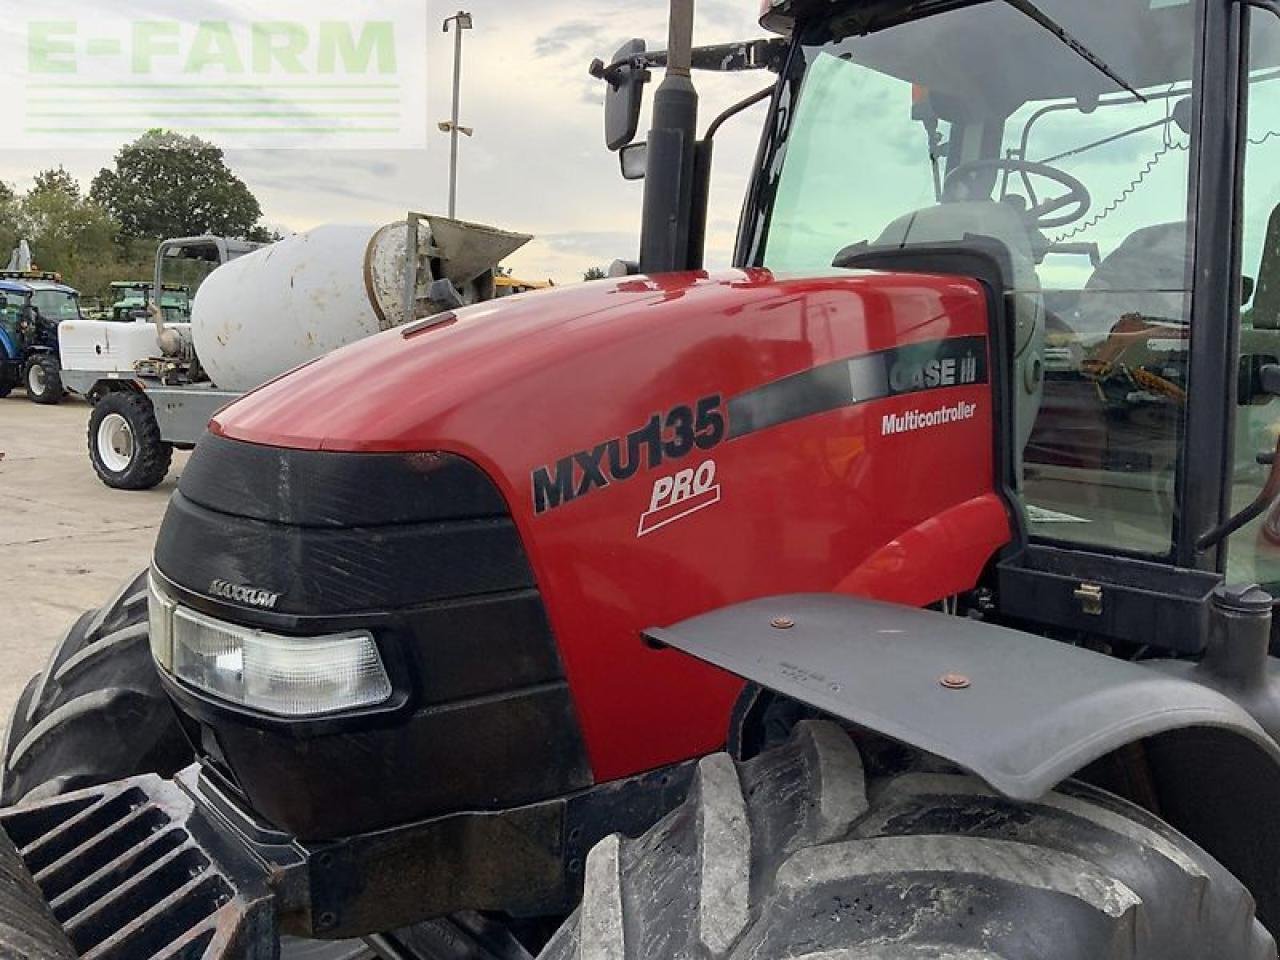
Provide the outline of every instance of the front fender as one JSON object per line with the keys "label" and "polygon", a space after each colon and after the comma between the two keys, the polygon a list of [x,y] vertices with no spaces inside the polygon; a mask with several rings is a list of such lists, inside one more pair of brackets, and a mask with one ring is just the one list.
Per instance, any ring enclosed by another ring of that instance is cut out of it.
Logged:
{"label": "front fender", "polygon": [[1017,800],[1034,801],[1095,760],[1123,746],[1173,731],[1197,728],[1223,732],[1266,765],[1280,771],[1280,748],[1238,704],[1211,689],[1127,662],[1026,633],[963,618],[857,598],[833,595],[800,595],[757,600],[725,608],[667,628],[646,631],[648,637],[825,712],[947,760],[977,775],[1002,794]]}

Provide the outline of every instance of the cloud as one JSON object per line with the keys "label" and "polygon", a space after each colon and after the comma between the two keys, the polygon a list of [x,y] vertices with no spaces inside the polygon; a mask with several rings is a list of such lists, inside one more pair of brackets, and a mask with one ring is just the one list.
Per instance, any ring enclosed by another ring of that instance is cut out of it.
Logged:
{"label": "cloud", "polygon": [[741,26],[743,22],[742,8],[744,4],[727,0],[713,0],[709,2],[704,1],[697,6],[696,14],[699,21],[704,24],[708,23],[718,27],[737,28]]}
{"label": "cloud", "polygon": [[636,246],[639,239],[635,234],[621,231],[584,231],[545,235],[542,240],[554,251],[561,253],[572,253],[616,259]]}
{"label": "cloud", "polygon": [[586,46],[595,46],[599,44],[603,31],[601,24],[580,20],[573,20],[558,25],[535,39],[534,44],[534,52],[537,57],[543,58],[557,55]]}

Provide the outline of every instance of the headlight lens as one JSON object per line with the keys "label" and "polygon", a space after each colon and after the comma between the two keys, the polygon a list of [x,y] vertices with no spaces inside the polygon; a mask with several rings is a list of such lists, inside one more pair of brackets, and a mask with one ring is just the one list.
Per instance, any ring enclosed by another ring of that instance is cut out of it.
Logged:
{"label": "headlight lens", "polygon": [[153,574],[148,575],[148,599],[149,635],[151,651],[158,664],[167,671],[172,670],[172,618],[176,605],[166,597],[157,584]]}
{"label": "headlight lens", "polygon": [[[315,637],[295,637],[279,635],[227,623],[178,606],[165,598],[153,581],[151,594],[152,648],[160,665],[191,686],[247,708],[282,717],[316,716],[384,703],[390,698],[393,689],[372,636],[362,631]],[[165,650],[171,651],[167,662],[161,657]]]}

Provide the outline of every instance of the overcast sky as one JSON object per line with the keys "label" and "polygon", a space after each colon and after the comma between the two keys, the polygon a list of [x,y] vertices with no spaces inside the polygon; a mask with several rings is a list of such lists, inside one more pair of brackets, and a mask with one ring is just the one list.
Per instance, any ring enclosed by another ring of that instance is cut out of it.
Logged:
{"label": "overcast sky", "polygon": [[[616,157],[603,148],[602,86],[586,74],[592,56],[608,57],[627,37],[644,37],[653,49],[665,47],[665,0],[471,0],[475,29],[465,35],[462,124],[476,128],[474,139],[462,139],[458,216],[534,234],[538,239],[508,261],[518,276],[578,280],[586,268],[636,256],[641,185],[620,180]],[[266,221],[284,231],[302,230],[324,222],[387,222],[411,208],[443,213],[447,205],[448,138],[433,127],[449,115],[453,37],[441,32],[441,20],[457,11],[457,0],[427,0],[430,135],[427,151],[228,151],[228,161],[261,201]],[[764,110],[756,108],[727,127],[719,140],[710,219],[709,264],[726,263]],[[37,169],[62,164],[86,186],[111,157],[111,150],[59,149],[39,152],[0,150],[0,177],[22,190]],[[760,36],[756,0],[698,0],[697,42],[712,43]],[[699,75],[704,125],[723,107],[767,84],[772,75],[756,73],[735,76]],[[142,15],[154,5],[148,0],[118,0],[111,9],[125,17]],[[56,15],[83,6],[79,0],[41,5],[41,15]],[[352,9],[376,14],[378,0],[352,0]]]}

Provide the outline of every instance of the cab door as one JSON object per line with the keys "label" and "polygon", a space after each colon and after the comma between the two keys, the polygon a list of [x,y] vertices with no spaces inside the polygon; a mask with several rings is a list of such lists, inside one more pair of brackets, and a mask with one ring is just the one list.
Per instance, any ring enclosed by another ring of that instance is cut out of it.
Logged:
{"label": "cab door", "polygon": [[[1244,7],[1244,72],[1242,77],[1239,152],[1242,164],[1238,210],[1239,232],[1237,266],[1232,270],[1239,284],[1241,304],[1238,316],[1238,347],[1240,370],[1235,411],[1234,450],[1227,482],[1231,514],[1240,511],[1258,495],[1270,468],[1265,461],[1275,451],[1280,433],[1280,400],[1262,392],[1254,376],[1259,364],[1280,362],[1280,6],[1273,3]],[[1231,538],[1226,550],[1225,572],[1229,581],[1258,582],[1280,590],[1280,509],[1274,507]]]}

